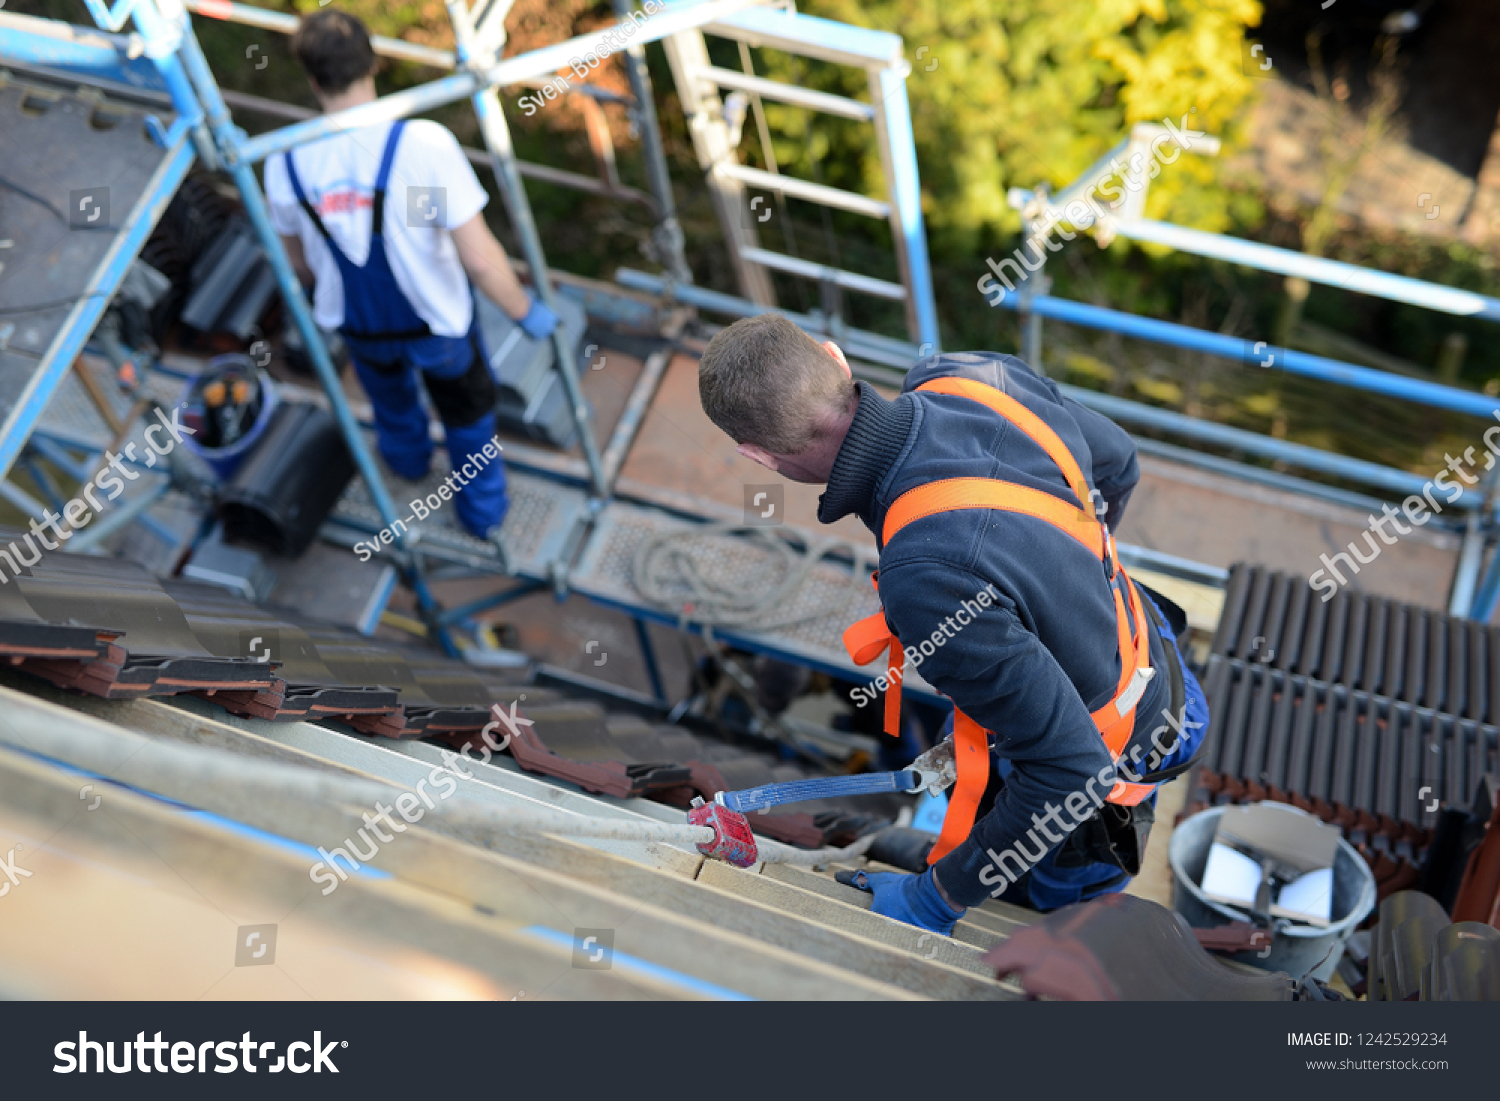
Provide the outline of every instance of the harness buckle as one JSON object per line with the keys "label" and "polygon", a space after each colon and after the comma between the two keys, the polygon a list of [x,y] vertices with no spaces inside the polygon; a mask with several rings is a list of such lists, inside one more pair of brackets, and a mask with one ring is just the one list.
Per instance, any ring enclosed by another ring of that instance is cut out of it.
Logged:
{"label": "harness buckle", "polygon": [[1100,524],[1104,551],[1104,564],[1107,570],[1107,577],[1110,582],[1114,581],[1118,574],[1118,570],[1113,539],[1107,525],[1101,520]]}
{"label": "harness buckle", "polygon": [[1118,713],[1122,717],[1135,707],[1143,695],[1149,682],[1156,676],[1156,670],[1148,666],[1136,668],[1128,687],[1120,695],[1115,702],[1115,707]]}

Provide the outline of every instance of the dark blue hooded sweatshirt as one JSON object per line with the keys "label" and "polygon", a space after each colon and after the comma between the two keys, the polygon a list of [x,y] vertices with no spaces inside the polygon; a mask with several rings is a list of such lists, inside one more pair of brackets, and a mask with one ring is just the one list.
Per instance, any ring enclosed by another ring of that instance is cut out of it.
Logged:
{"label": "dark blue hooded sweatshirt", "polygon": [[[1115,605],[1104,567],[1084,545],[1042,519],[983,508],[941,513],[911,522],[880,552],[879,589],[888,624],[905,646],[932,638],[948,620],[947,638],[916,671],[994,736],[995,752],[1011,761],[1013,770],[990,812],[976,823],[968,839],[935,865],[942,884],[957,903],[971,906],[992,894],[979,872],[992,861],[985,850],[1004,851],[1037,827],[1032,818],[1082,792],[1111,762],[1091,713],[1114,698],[1121,671]],[[996,387],[1032,411],[1057,433],[1105,504],[1105,522],[1115,528],[1139,476],[1135,445],[1117,424],[1061,395],[1056,386],[1011,355],[944,353],[921,361],[907,374],[904,393],[888,402],[866,383],[859,383],[859,405],[820,502],[819,519],[826,524],[855,513],[880,540],[886,511],[897,498],[914,487],[954,477],[990,478],[1030,487],[1095,513],[1096,506],[1078,501],[1056,465],[1030,437],[987,407],[964,397],[912,392],[923,382],[948,375],[971,379]],[[1158,671],[1137,705],[1136,730],[1129,746],[1149,745],[1169,698],[1161,638],[1150,624],[1151,666]],[[991,584],[998,598],[962,628],[949,618]]]}

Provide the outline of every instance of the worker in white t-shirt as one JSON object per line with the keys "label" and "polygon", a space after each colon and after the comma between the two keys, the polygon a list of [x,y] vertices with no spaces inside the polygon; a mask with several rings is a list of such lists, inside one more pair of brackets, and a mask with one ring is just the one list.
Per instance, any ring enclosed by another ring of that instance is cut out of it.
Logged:
{"label": "worker in white t-shirt", "polygon": [[[503,465],[481,453],[495,434],[495,386],[480,339],[469,281],[499,305],[534,340],[546,339],[558,324],[557,316],[519,284],[503,249],[485,223],[482,210],[488,199],[453,134],[435,121],[405,120],[350,130],[267,160],[264,184],[273,222],[303,283],[314,282],[314,316],[321,328],[340,330],[374,409],[380,454],[399,477],[416,480],[428,474],[433,450],[427,416],[418,393],[418,374],[444,426],[457,518],[470,533],[496,541],[508,505]],[[340,10],[322,10],[303,19],[291,44],[325,113],[375,100],[375,57],[364,25]]]}

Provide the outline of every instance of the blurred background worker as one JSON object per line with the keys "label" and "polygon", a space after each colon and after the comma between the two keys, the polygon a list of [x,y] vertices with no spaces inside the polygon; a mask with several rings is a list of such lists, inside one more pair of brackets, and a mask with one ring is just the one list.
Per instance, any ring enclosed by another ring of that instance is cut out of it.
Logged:
{"label": "blurred background worker", "polygon": [[[503,465],[478,454],[495,433],[495,388],[479,336],[470,280],[535,340],[548,338],[558,318],[523,288],[481,213],[488,199],[453,133],[434,121],[416,119],[352,129],[267,160],[265,186],[273,221],[303,282],[315,283],[314,314],[320,327],[340,330],[374,409],[380,453],[395,474],[413,480],[427,475],[433,451],[427,414],[418,394],[418,372],[444,427],[450,465],[457,474],[477,454],[480,459],[455,478],[457,519],[474,535],[495,540],[508,504]],[[304,18],[291,44],[325,113],[331,113],[375,100],[375,56],[362,21],[340,10],[324,10]]]}

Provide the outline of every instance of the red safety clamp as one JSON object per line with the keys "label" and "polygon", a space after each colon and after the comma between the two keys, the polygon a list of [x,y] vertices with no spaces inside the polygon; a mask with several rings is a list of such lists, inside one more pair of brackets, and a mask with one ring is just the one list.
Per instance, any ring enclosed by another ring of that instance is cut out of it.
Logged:
{"label": "red safety clamp", "polygon": [[689,824],[712,828],[715,836],[711,842],[698,844],[699,851],[708,856],[717,858],[741,868],[751,867],[758,859],[757,847],[753,833],[745,816],[716,803],[704,803],[701,798],[695,798],[688,814]]}

